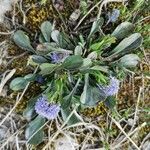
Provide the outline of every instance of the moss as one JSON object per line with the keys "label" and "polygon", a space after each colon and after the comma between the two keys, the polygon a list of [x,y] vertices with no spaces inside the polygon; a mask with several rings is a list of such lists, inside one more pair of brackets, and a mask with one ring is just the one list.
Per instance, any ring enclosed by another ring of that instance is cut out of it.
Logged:
{"label": "moss", "polygon": [[123,5],[121,2],[116,3],[118,2],[111,2],[107,4],[108,9],[121,9]]}
{"label": "moss", "polygon": [[[20,48],[13,43],[11,43],[10,41],[9,46],[7,50],[8,52],[8,56],[12,58],[7,61],[10,62],[8,61],[12,59],[12,61],[7,67],[7,69],[13,69],[15,68],[16,70],[15,76],[16,74],[16,76],[20,76],[30,73],[32,70],[27,66],[27,62],[29,55],[30,54],[26,54],[22,56],[21,55],[25,52],[25,51]],[[17,56],[21,56],[20,57],[17,58]],[[4,67],[3,69],[5,69]]]}
{"label": "moss", "polygon": [[9,68],[11,69],[16,68],[16,72],[15,75],[17,75],[18,77],[18,75],[22,76],[31,72],[32,71],[28,68],[30,67],[27,67],[26,63],[27,65],[28,55],[27,55],[25,56],[21,59],[20,58],[16,59],[10,64]]}
{"label": "moss", "polygon": [[69,17],[73,11],[77,8],[78,8],[78,4],[77,4],[76,0],[70,1],[65,0],[63,5],[63,9],[61,11],[60,9],[61,18],[60,16],[54,7],[54,4],[52,4],[52,1],[47,1],[44,5],[38,4],[36,3],[39,2],[35,0],[33,1],[29,0],[25,0],[23,3],[24,9],[30,8],[27,13],[26,16],[26,27],[31,30],[31,32],[35,33],[35,32],[39,31],[39,30],[41,23],[47,20],[53,21],[54,19],[58,25],[59,23],[59,28],[62,24],[62,17],[65,22],[68,21]]}
{"label": "moss", "polygon": [[88,117],[96,117],[101,115],[106,114],[107,109],[106,106],[102,103],[104,102],[100,102],[96,107],[90,108],[86,108],[83,112],[84,115]]}
{"label": "moss", "polygon": [[[0,24],[0,32],[6,32],[7,34],[8,30],[5,26],[6,25]],[[0,42],[2,42],[6,40],[7,38],[8,40],[9,35],[6,35],[0,34]]]}
{"label": "moss", "polygon": [[140,133],[138,134],[140,139],[143,139],[149,132],[150,134],[150,125],[146,125],[145,127],[141,128],[142,129],[138,132]]}
{"label": "moss", "polygon": [[33,97],[37,96],[41,91],[40,85],[35,83],[31,83],[28,89],[23,97],[19,103],[16,108],[16,112],[23,112],[26,107],[29,100]]}
{"label": "moss", "polygon": [[53,16],[52,8],[51,7],[47,8],[48,7],[43,7],[39,8],[41,7],[35,7],[33,4],[32,7],[28,12],[27,17],[27,21],[26,25],[28,29],[29,28],[31,31],[35,31],[38,30],[40,26],[42,23],[43,22],[47,20],[49,20],[50,16]]}

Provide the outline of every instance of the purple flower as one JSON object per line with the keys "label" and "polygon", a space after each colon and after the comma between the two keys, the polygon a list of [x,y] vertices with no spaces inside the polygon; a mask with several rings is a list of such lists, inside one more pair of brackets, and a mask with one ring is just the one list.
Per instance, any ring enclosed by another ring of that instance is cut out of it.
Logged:
{"label": "purple flower", "polygon": [[120,14],[120,10],[116,9],[113,9],[112,13],[108,12],[108,19],[109,17],[108,23],[110,22],[114,22],[112,23],[116,22]]}
{"label": "purple flower", "polygon": [[55,104],[49,103],[45,97],[42,97],[38,98],[38,99],[35,105],[35,109],[36,113],[43,117],[44,117],[50,120],[53,119],[55,119],[57,117],[60,110],[60,109],[59,105]]}
{"label": "purple flower", "polygon": [[105,94],[105,96],[112,96],[118,93],[119,87],[119,80],[113,77],[110,77],[110,81],[109,85],[106,86],[98,85],[99,89],[102,90]]}
{"label": "purple flower", "polygon": [[52,52],[50,56],[50,57],[52,61],[52,63],[59,63],[64,61],[69,55],[68,53],[56,52]]}

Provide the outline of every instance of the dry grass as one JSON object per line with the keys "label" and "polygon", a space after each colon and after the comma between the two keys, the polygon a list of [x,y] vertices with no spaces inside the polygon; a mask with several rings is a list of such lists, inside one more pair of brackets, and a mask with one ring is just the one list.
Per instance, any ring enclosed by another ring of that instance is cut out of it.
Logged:
{"label": "dry grass", "polygon": [[[37,149],[48,150],[52,150],[57,141],[60,137],[64,137],[70,145],[70,150],[107,150],[107,148],[113,150],[128,149],[128,148],[140,150],[143,149],[144,144],[148,141],[150,137],[149,133],[143,137],[142,141],[138,141],[137,138],[140,130],[147,126],[147,122],[143,120],[139,125],[137,119],[139,115],[143,111],[139,104],[144,103],[145,99],[145,94],[147,91],[148,85],[145,85],[145,80],[150,80],[149,76],[144,76],[141,70],[141,74],[134,79],[131,75],[130,79],[132,80],[133,93],[132,93],[135,98],[136,104],[135,102],[135,107],[132,107],[132,112],[128,114],[128,119],[121,115],[121,110],[117,112],[116,116],[112,115],[114,114],[106,111],[106,127],[113,128],[113,126],[117,126],[116,130],[119,134],[114,138],[111,137],[110,133],[106,132],[106,130],[98,125],[96,120],[90,122],[88,118],[84,118],[84,120],[78,115],[75,108],[70,115],[64,123],[62,122],[61,118],[57,118],[57,120],[47,121],[42,127],[46,128],[48,132],[45,136],[44,141],[44,145],[40,148],[36,148]],[[16,102],[13,106],[6,106],[6,108],[0,108],[0,129],[6,128],[7,130],[6,134],[0,142],[0,150],[12,149],[13,150],[26,150],[24,149],[30,150],[35,149],[34,147],[28,144],[24,137],[24,132],[26,125],[23,118],[19,115],[17,115],[14,111],[18,104],[21,100],[25,94],[29,86],[29,83],[22,93],[17,95]],[[77,29],[87,16],[89,14],[90,14],[95,7],[100,6],[99,9],[98,18],[100,17],[102,8],[106,3],[111,2],[123,2],[123,0],[105,0],[99,2],[89,10],[85,16],[81,19],[75,28],[75,30]],[[14,74],[16,69],[12,69],[14,70],[4,72],[0,85],[0,93],[1,93],[5,85]],[[74,112],[82,122],[70,126],[66,126],[69,119]],[[142,84],[139,88],[138,96],[136,97],[134,88],[137,86],[134,81],[138,78],[142,79]],[[143,50],[145,57],[142,61],[147,64],[150,62]],[[22,9],[21,10],[23,15],[23,22],[25,25],[25,14]],[[129,118],[132,122],[132,126],[131,124],[128,130],[127,130],[129,122]],[[55,121],[56,129],[53,130],[52,125]],[[0,32],[0,34],[11,34],[12,32],[5,33]],[[21,9],[22,7],[22,0],[19,4]],[[99,116],[100,118],[104,116]]]}

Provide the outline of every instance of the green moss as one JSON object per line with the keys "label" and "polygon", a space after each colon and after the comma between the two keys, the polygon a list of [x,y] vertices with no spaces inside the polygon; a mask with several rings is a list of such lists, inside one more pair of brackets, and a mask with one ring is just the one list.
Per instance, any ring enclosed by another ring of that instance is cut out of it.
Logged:
{"label": "green moss", "polygon": [[31,30],[31,32],[35,33],[35,32],[39,31],[39,30],[41,23],[47,20],[53,21],[55,20],[58,25],[59,23],[59,28],[62,24],[63,26],[62,18],[65,22],[68,21],[69,17],[73,11],[77,8],[78,8],[78,4],[75,3],[77,3],[76,0],[71,1],[65,0],[63,5],[63,9],[61,11],[60,9],[60,14],[58,13],[54,7],[54,4],[52,4],[52,1],[46,1],[46,3],[42,5],[41,4],[37,4],[37,1],[35,0],[33,1],[29,0],[25,0],[23,3],[24,9],[29,7],[30,5],[30,8],[27,13],[26,16],[26,27]]}
{"label": "green moss", "polygon": [[106,114],[107,108],[101,101],[96,107],[90,108],[86,108],[83,113],[85,116],[90,117],[96,117],[101,115]]}
{"label": "green moss", "polygon": [[38,95],[41,91],[40,85],[35,83],[31,83],[28,89],[23,97],[19,103],[16,108],[16,112],[23,112],[26,107],[28,102],[31,98],[32,97],[34,97]]}

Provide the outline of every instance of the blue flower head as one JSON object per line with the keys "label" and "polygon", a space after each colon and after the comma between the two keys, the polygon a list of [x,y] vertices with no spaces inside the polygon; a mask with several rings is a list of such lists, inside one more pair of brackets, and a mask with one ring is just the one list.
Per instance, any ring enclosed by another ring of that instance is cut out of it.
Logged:
{"label": "blue flower head", "polygon": [[98,85],[99,89],[103,91],[105,94],[105,96],[112,96],[118,93],[119,87],[119,80],[113,77],[112,78],[111,76],[109,85],[106,86]]}
{"label": "blue flower head", "polygon": [[70,54],[59,52],[52,52],[50,56],[52,63],[60,63],[64,61],[69,55]]}
{"label": "blue flower head", "polygon": [[120,10],[116,9],[113,9],[112,13],[109,12],[108,14],[108,18],[109,18],[108,22],[112,22],[112,23],[116,22],[120,14]]}
{"label": "blue flower head", "polygon": [[42,97],[38,98],[38,99],[35,105],[35,109],[36,113],[43,117],[44,117],[50,120],[55,119],[57,117],[60,110],[60,106],[56,104],[50,104],[45,97]]}

